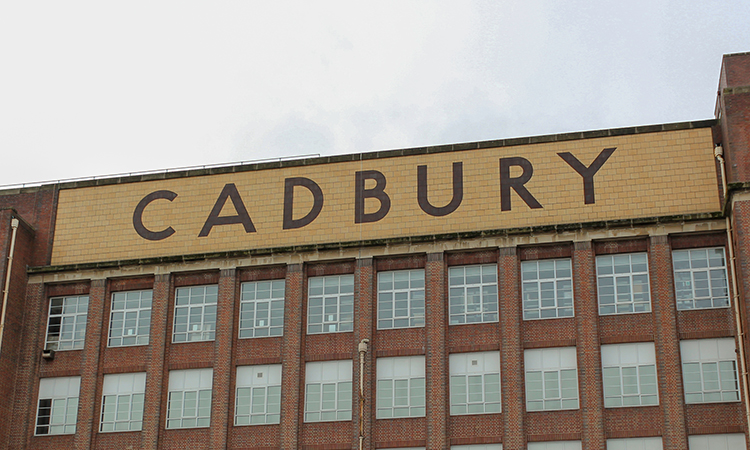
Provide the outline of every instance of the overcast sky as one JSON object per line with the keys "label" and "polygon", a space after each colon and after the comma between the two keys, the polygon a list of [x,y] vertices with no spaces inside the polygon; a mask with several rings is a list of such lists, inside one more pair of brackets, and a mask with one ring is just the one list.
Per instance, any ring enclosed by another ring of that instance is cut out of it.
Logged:
{"label": "overcast sky", "polygon": [[342,2],[305,1],[51,2],[0,2],[0,185],[312,154],[328,155],[712,118],[722,54],[750,51],[750,2],[746,0],[687,1],[646,0],[610,1],[575,0],[555,1],[350,1]]}

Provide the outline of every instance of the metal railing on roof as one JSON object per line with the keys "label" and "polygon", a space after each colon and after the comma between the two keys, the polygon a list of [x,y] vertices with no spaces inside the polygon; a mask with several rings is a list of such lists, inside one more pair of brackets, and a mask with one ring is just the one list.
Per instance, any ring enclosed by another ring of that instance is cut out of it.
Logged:
{"label": "metal railing on roof", "polygon": [[71,178],[23,183],[16,183],[0,185],[0,190],[16,189],[58,184],[116,178],[147,175],[176,172],[238,166],[271,162],[277,162],[291,160],[314,158],[320,157],[320,154],[306,154],[302,155],[286,156],[271,158],[267,158],[243,161],[190,166],[185,166],[173,168],[151,170],[110,174],[105,175]]}

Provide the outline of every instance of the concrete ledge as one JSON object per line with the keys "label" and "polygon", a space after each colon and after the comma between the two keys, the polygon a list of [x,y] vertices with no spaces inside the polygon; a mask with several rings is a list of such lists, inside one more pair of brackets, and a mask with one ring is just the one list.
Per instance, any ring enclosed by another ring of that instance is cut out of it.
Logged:
{"label": "concrete ledge", "polygon": [[592,229],[607,229],[628,228],[679,222],[719,219],[724,217],[721,212],[624,219],[617,220],[510,228],[415,236],[407,236],[379,239],[264,248],[218,252],[132,259],[62,265],[29,267],[27,273],[32,274],[41,274],[98,269],[108,269],[144,265],[158,265],[207,260],[238,258],[269,255],[283,253],[300,253],[347,249],[352,248],[426,243],[444,241],[477,239],[487,237],[508,237],[528,234],[558,232],[558,233]]}

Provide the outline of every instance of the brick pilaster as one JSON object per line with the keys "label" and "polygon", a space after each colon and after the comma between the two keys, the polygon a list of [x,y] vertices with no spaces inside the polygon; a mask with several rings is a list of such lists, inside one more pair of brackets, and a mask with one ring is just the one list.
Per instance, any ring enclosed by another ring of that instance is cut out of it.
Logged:
{"label": "brick pilaster", "polygon": [[595,284],[594,259],[592,242],[574,242],[572,263],[573,267],[574,292],[575,298],[576,336],[578,368],[580,405],[582,417],[582,445],[584,450],[605,449],[605,437],[603,421],[603,411],[601,363],[601,357],[598,336],[598,307]]}
{"label": "brick pilaster", "polygon": [[164,422],[162,415],[162,392],[165,387],[165,361],[167,340],[171,334],[167,327],[167,319],[169,310],[171,306],[171,278],[170,274],[155,275],[153,290],[153,295],[148,353],[143,426],[141,448],[154,450],[158,447],[160,432],[163,428]]}
{"label": "brick pilaster", "polygon": [[[373,345],[373,329],[375,317],[374,277],[373,258],[358,259],[355,271],[355,340],[357,344],[363,339],[369,339],[369,350],[365,357],[365,361],[363,381],[364,405],[362,409],[362,421],[363,449],[371,449],[372,441],[372,431],[375,403],[375,391],[373,387],[374,368]],[[352,449],[359,449],[360,422],[359,384],[360,370],[359,353],[354,356],[353,385],[353,429],[354,433]]]}
{"label": "brick pilaster", "polygon": [[107,336],[106,325],[103,314],[107,291],[107,279],[102,279],[92,280],[89,296],[85,342],[82,354],[81,365],[81,377],[79,399],[79,407],[74,444],[75,449],[88,449],[92,447],[94,437],[97,430],[93,429],[100,422],[94,417],[96,408],[97,398],[99,394],[97,387],[102,340],[102,336]]}
{"label": "brick pilaster", "polygon": [[446,314],[445,287],[445,262],[443,253],[433,253],[427,255],[427,259],[425,271],[426,279],[426,309],[425,313],[426,343],[426,403],[427,425],[427,449],[443,449],[448,447],[448,425],[447,421],[448,409],[448,358],[446,346],[447,319]]}
{"label": "brick pilaster", "polygon": [[291,264],[287,268],[285,291],[285,308],[284,331],[282,347],[282,387],[281,410],[281,449],[292,450],[298,447],[300,427],[300,407],[303,397],[300,385],[304,381],[300,380],[303,355],[302,351],[304,280],[302,264]]}
{"label": "brick pilaster", "polygon": [[231,403],[230,397],[232,394],[230,384],[233,367],[232,358],[232,349],[234,333],[234,324],[236,297],[237,291],[236,268],[221,270],[218,288],[218,299],[216,323],[217,324],[214,344],[212,400],[210,447],[214,449],[227,448],[227,434],[233,422],[233,418],[230,414],[228,407]]}
{"label": "brick pilaster", "polygon": [[683,397],[683,388],[675,303],[673,287],[673,276],[669,241],[667,236],[652,236],[650,240],[649,257],[649,272],[654,323],[654,331],[660,402],[664,414],[662,432],[664,450],[687,449],[687,438]]}
{"label": "brick pilaster", "polygon": [[36,284],[28,284],[26,291],[26,306],[24,334],[22,342],[20,365],[17,375],[15,401],[13,408],[15,420],[12,420],[10,425],[9,448],[25,448],[29,438],[33,433],[37,405],[33,403],[34,393],[38,386],[39,362],[46,332],[45,321],[46,317],[44,310],[46,303],[45,286],[41,283]]}
{"label": "brick pilaster", "polygon": [[525,409],[524,398],[525,386],[524,382],[522,324],[522,307],[520,294],[518,261],[515,247],[499,248],[498,265],[499,276],[498,280],[501,332],[501,361],[503,428],[503,450],[522,450],[526,448],[525,441],[524,414]]}

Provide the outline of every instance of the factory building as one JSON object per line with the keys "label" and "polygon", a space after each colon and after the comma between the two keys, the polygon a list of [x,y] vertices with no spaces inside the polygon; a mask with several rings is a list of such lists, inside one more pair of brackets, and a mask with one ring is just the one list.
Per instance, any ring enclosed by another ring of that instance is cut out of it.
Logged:
{"label": "factory building", "polygon": [[242,449],[667,450],[748,450],[748,325],[750,285],[750,53],[723,56],[715,119],[314,158],[159,172],[0,189],[0,271],[3,293],[0,345],[0,447],[16,449]]}

